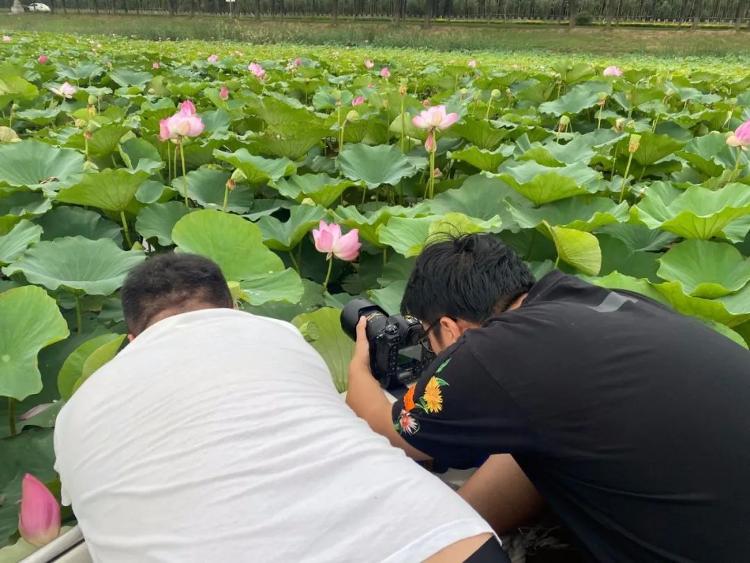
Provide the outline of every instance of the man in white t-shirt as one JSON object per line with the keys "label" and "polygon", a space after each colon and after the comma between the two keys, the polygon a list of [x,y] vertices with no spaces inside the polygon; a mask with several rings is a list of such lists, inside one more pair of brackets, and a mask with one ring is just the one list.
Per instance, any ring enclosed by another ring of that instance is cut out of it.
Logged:
{"label": "man in white t-shirt", "polygon": [[489,527],[457,494],[375,433],[347,407],[334,388],[325,362],[291,324],[234,310],[228,287],[217,265],[202,257],[185,254],[168,254],[149,259],[130,273],[121,292],[131,343],[80,387],[59,415],[55,432],[56,466],[62,481],[64,502],[72,505],[94,561],[258,562],[263,563],[330,562],[507,561]]}

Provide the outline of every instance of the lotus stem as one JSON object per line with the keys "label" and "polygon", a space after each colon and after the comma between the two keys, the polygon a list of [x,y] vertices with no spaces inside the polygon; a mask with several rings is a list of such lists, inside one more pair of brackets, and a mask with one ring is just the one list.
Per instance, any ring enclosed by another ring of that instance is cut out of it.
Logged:
{"label": "lotus stem", "polygon": [[430,200],[434,197],[434,185],[435,179],[434,175],[435,167],[435,159],[436,151],[430,151],[430,175],[428,183],[428,190]]}
{"label": "lotus stem", "polygon": [[621,191],[619,202],[621,203],[624,199],[627,179],[632,161],[634,152],[630,152],[622,182]]}
{"label": "lotus stem", "polygon": [[173,165],[172,170],[174,178],[176,178],[177,174],[177,161],[178,151],[178,147],[176,144],[175,151],[173,157]]}
{"label": "lotus stem", "polygon": [[339,135],[339,153],[340,155],[342,151],[344,146],[344,134],[345,132],[346,118],[343,123],[340,124]]}
{"label": "lotus stem", "polygon": [[[225,213],[226,212],[228,204],[229,188],[226,184],[225,189],[223,203],[222,209]],[[187,189],[186,187],[186,191],[187,193]]]}
{"label": "lotus stem", "polygon": [[82,330],[82,316],[80,300],[80,296],[75,295],[75,310],[76,316],[77,328],[76,332],[80,335]]}
{"label": "lotus stem", "polygon": [[300,274],[300,270],[299,265],[296,259],[292,250],[290,249],[288,252],[291,261],[294,268],[298,274]]}
{"label": "lotus stem", "polygon": [[186,176],[186,168],[184,152],[184,147],[182,143],[179,143],[178,146],[180,153],[182,169],[182,173],[184,182],[184,187],[185,191],[184,196],[184,200],[186,208],[189,208],[188,195],[188,186]]}
{"label": "lotus stem", "polygon": [[324,294],[327,290],[327,286],[331,275],[332,270],[333,258],[331,257],[329,258],[328,259],[328,267],[325,279],[323,283],[323,288]]}
{"label": "lotus stem", "polygon": [[173,177],[173,175],[171,153],[171,149],[170,147],[171,143],[167,140],[167,151],[168,155],[167,159],[168,169],[168,177],[171,184]]}
{"label": "lotus stem", "polygon": [[386,266],[387,262],[387,247],[384,247],[383,252],[383,266]]}
{"label": "lotus stem", "polygon": [[16,400],[12,397],[8,397],[8,419],[10,436],[14,436],[17,434],[16,423],[16,413],[15,415],[16,407]]}
{"label": "lotus stem", "polygon": [[83,133],[84,141],[85,155],[86,161],[90,161],[89,151],[89,147],[88,138],[85,132]]}
{"label": "lotus stem", "polygon": [[120,210],[120,216],[123,228],[124,235],[129,249],[131,249],[133,245],[129,232],[128,226],[125,215],[124,210]]}
{"label": "lotus stem", "polygon": [[489,116],[491,111],[493,99],[493,96],[490,96],[490,98],[488,102],[487,109],[485,115],[485,121],[489,121]]}
{"label": "lotus stem", "polygon": [[404,153],[405,151],[405,132],[406,122],[404,109],[405,101],[405,96],[402,95],[401,98],[400,111],[401,109],[401,133],[400,144],[401,152]]}

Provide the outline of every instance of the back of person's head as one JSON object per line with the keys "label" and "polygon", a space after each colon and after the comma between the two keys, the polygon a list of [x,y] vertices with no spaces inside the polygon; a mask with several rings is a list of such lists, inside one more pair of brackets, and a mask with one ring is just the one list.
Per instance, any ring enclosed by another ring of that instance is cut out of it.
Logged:
{"label": "back of person's head", "polygon": [[174,315],[195,310],[209,308],[233,308],[233,302],[227,283],[218,265],[206,258],[192,254],[166,253],[151,258],[129,271],[121,291],[121,298],[125,320],[130,334],[137,335],[154,322],[154,318]]}
{"label": "back of person's head", "polygon": [[528,291],[535,282],[533,274],[513,250],[490,234],[471,234],[458,236],[447,236],[428,244],[418,258],[407,285],[401,305],[402,313],[412,315],[428,323],[434,323],[442,316],[480,323],[504,311],[519,297]]}

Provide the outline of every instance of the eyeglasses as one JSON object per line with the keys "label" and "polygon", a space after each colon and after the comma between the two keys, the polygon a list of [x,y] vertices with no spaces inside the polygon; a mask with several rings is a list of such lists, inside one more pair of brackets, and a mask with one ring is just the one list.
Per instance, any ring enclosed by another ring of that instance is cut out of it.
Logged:
{"label": "eyeglasses", "polygon": [[418,342],[421,347],[426,351],[431,354],[436,354],[432,348],[431,343],[429,337],[430,332],[433,330],[438,323],[437,322],[432,324],[425,330],[423,335],[419,338]]}

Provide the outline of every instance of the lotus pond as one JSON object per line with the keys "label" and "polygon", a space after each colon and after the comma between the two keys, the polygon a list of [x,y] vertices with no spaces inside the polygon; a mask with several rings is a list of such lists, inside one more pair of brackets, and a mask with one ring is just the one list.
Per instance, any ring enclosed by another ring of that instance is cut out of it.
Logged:
{"label": "lotus pond", "polygon": [[[750,181],[747,152],[726,138],[750,116],[750,77],[741,66],[718,61],[618,60],[622,72],[602,72],[612,61],[514,55],[464,54],[207,43],[136,42],[123,39],[17,34],[0,42],[0,492],[0,545],[15,542],[21,479],[28,471],[55,488],[51,434],[56,412],[86,378],[115,355],[126,339],[117,293],[128,269],[154,253],[175,249],[204,254],[219,263],[241,308],[294,322],[326,359],[338,388],[343,389],[352,344],[338,326],[338,309],[353,296],[364,295],[395,313],[413,260],[429,237],[437,233],[492,232],[514,247],[540,276],[556,267],[605,286],[638,291],[695,317],[744,346],[750,341]],[[345,234],[356,228],[362,246],[355,260],[319,253],[311,233],[321,221],[338,225]],[[431,106],[458,115],[434,127],[413,118]]]}

